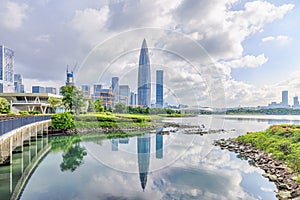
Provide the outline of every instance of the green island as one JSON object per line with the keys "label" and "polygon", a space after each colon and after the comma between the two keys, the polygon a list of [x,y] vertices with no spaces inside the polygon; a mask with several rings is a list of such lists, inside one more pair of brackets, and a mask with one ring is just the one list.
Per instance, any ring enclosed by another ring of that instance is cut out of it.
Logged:
{"label": "green island", "polygon": [[[300,125],[273,125],[264,131],[248,133],[242,136],[237,137],[236,140],[240,142],[252,144],[256,149],[264,150],[267,153],[271,153],[274,158],[280,161],[284,161],[289,167],[299,174],[300,174]],[[300,177],[298,177],[297,181],[300,182]]]}

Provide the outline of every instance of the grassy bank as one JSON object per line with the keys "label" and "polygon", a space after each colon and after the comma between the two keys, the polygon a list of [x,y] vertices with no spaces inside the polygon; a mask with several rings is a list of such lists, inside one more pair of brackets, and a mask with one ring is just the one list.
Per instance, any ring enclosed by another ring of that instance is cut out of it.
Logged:
{"label": "grassy bank", "polygon": [[164,117],[193,117],[197,115],[195,114],[184,114],[175,113],[171,114],[159,114],[159,116]]}
{"label": "grassy bank", "polygon": [[272,157],[278,160],[286,162],[289,167],[295,171],[300,174],[300,125],[274,125],[264,131],[251,133],[247,133],[246,135],[240,136],[235,140],[245,143],[251,143],[255,148],[260,149],[268,153],[272,153]]}
{"label": "grassy bank", "polygon": [[136,114],[121,114],[103,113],[100,113],[96,114],[80,115],[74,117],[76,128],[89,128],[110,127],[137,127],[152,126],[151,121],[157,118],[157,116],[144,115]]}

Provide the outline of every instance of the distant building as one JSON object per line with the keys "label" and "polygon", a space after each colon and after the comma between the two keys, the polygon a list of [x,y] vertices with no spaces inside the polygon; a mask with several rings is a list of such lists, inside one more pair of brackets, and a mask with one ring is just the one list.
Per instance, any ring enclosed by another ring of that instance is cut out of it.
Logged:
{"label": "distant building", "polygon": [[156,107],[158,108],[162,108],[163,106],[163,70],[157,70],[156,73]]}
{"label": "distant building", "polygon": [[90,86],[88,85],[81,85],[81,90],[83,94],[84,98],[90,98],[91,94],[90,93]]}
{"label": "distant building", "polygon": [[32,93],[46,93],[45,90],[45,88],[40,86],[32,86]]}
{"label": "distant building", "polygon": [[102,98],[103,103],[102,105],[107,108],[111,108],[112,106],[113,95],[112,92],[111,88],[107,89],[101,89],[100,98],[101,100]]}
{"label": "distant building", "polygon": [[46,87],[45,90],[46,93],[55,94],[57,94],[57,89],[53,87]]}
{"label": "distant building", "polygon": [[299,102],[298,96],[295,96],[293,99],[293,108],[299,108],[300,107]]}
{"label": "distant building", "polygon": [[5,93],[9,92],[10,93],[14,92],[14,57],[14,51],[4,46],[0,46],[0,93]]}
{"label": "distant building", "polygon": [[113,106],[114,104],[119,102],[119,78],[117,77],[113,77],[112,80],[112,85],[113,101]]}
{"label": "distant building", "polygon": [[26,92],[24,90],[24,86],[22,82],[22,75],[20,74],[14,74],[14,88],[16,93],[22,93]]}
{"label": "distant building", "polygon": [[283,107],[289,107],[288,102],[288,91],[282,91],[282,99],[281,103]]}
{"label": "distant building", "polygon": [[130,89],[128,85],[120,85],[119,88],[119,102],[122,103],[127,106],[129,105],[130,97]]}
{"label": "distant building", "polygon": [[130,106],[135,107],[136,107],[137,103],[137,94],[133,92],[131,92],[130,95]]}
{"label": "distant building", "polygon": [[94,84],[93,87],[93,91],[92,100],[94,101],[98,99],[100,99],[101,94],[102,86],[101,84]]}
{"label": "distant building", "polygon": [[69,71],[69,69],[67,69],[66,72],[67,77],[66,81],[66,85],[74,85],[74,76],[73,71]]}

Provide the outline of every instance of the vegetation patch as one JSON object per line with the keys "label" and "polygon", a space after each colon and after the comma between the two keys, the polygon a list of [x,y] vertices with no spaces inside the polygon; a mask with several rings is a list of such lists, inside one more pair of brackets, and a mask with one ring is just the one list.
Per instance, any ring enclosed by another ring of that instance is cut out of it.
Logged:
{"label": "vegetation patch", "polygon": [[[300,125],[274,125],[269,128],[265,131],[259,132],[248,133],[242,136],[239,136],[236,140],[244,143],[248,143],[252,144],[255,148],[260,149],[268,153],[272,153],[272,156],[276,159],[286,162],[288,166],[294,170],[299,173],[300,171]],[[299,182],[299,177],[298,180]]]}

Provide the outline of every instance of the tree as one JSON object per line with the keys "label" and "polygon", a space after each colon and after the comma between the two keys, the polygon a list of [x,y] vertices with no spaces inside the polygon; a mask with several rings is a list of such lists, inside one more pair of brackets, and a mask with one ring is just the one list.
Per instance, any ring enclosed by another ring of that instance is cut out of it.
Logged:
{"label": "tree", "polygon": [[48,97],[50,98],[46,101],[50,104],[51,109],[55,112],[53,113],[56,113],[56,108],[60,106],[62,102],[62,100],[58,98],[52,97]]}
{"label": "tree", "polygon": [[66,109],[67,110],[69,111],[74,110],[76,114],[79,114],[81,109],[84,105],[84,100],[82,92],[78,90],[75,86],[71,85],[69,85],[61,87],[61,91],[60,91],[63,96],[62,103]]}
{"label": "tree", "polygon": [[0,113],[9,113],[10,112],[10,108],[8,100],[4,98],[0,97]]}
{"label": "tree", "polygon": [[94,112],[95,111],[95,107],[94,103],[91,99],[87,99],[88,103],[87,113],[88,112]]}
{"label": "tree", "polygon": [[102,106],[103,102],[103,99],[98,99],[94,101],[94,105],[96,113],[97,112],[104,112],[104,106]]}
{"label": "tree", "polygon": [[115,112],[118,113],[126,113],[126,109],[127,110],[125,105],[122,103],[118,103],[116,104],[115,105]]}

